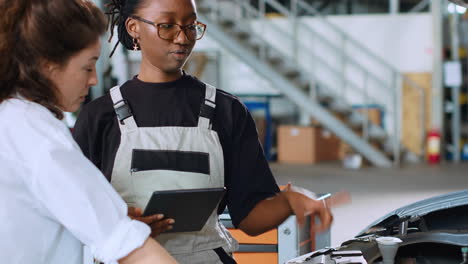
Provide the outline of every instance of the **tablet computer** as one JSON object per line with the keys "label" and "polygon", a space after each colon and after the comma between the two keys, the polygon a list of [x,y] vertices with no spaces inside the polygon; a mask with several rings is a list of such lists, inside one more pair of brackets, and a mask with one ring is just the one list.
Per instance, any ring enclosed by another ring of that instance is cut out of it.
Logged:
{"label": "tablet computer", "polygon": [[190,189],[177,190],[157,191],[153,193],[144,211],[143,217],[155,214],[164,214],[164,218],[171,218],[175,220],[175,224],[173,225],[173,229],[167,231],[164,233],[183,232],[187,232],[200,231],[203,227],[211,214],[220,202],[226,191],[227,190],[223,187],[218,188]]}

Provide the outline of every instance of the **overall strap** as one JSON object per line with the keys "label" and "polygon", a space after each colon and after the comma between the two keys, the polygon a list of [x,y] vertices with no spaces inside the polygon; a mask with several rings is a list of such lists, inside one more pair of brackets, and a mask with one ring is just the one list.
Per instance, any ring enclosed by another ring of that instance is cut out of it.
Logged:
{"label": "overall strap", "polygon": [[216,98],[216,89],[215,87],[208,84],[206,84],[205,98],[203,103],[202,103],[199,116],[198,127],[202,128],[211,129],[214,115],[214,113],[216,106],[215,102]]}
{"label": "overall strap", "polygon": [[113,102],[113,106],[118,120],[119,126],[121,130],[131,131],[137,129],[137,126],[130,108],[127,102],[123,99],[120,88],[119,86],[115,86],[110,90],[110,94]]}

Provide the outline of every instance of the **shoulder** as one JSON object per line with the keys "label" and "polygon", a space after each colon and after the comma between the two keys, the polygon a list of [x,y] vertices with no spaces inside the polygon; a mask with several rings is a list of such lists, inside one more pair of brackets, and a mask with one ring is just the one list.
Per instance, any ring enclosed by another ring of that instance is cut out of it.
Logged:
{"label": "shoulder", "polygon": [[114,111],[113,104],[109,93],[106,94],[88,103],[82,107],[81,111],[85,113],[93,113],[93,115],[99,116],[115,112]]}
{"label": "shoulder", "polygon": [[230,93],[220,89],[217,89],[216,108],[222,110],[220,111],[224,113],[222,119],[228,118],[234,122],[242,122],[250,117],[250,113],[244,103],[236,96]]}
{"label": "shoulder", "polygon": [[[238,97],[218,87],[214,86],[216,89],[216,97],[215,124],[215,128],[219,132],[226,131],[226,133],[230,133],[235,126],[244,122],[249,119],[250,114],[247,108],[241,101]],[[204,93],[207,85],[211,85],[199,80],[195,77],[189,75],[190,87],[192,88],[200,89]]]}
{"label": "shoulder", "polygon": [[46,117],[50,116],[53,117],[52,113],[44,107],[39,104],[29,101],[25,99],[16,98],[12,98],[2,102],[0,109],[0,114],[2,114],[4,118],[15,118],[19,115],[29,114],[27,117]]}
{"label": "shoulder", "polygon": [[127,81],[123,84],[119,86],[115,86],[109,89],[109,92],[102,96],[93,100],[82,107],[82,111],[85,113],[91,113],[95,117],[110,117],[114,118],[115,114],[113,106],[113,102],[111,97],[110,92],[113,88],[117,87],[124,93],[128,90],[134,88],[134,82],[132,79]]}
{"label": "shoulder", "polygon": [[[225,110],[230,110],[230,112],[234,111],[235,112],[242,112],[246,113],[247,111],[246,107],[245,106],[238,97],[218,87],[213,86],[216,88],[216,107]],[[207,85],[212,85],[196,79],[198,78],[191,76],[190,77],[194,87],[197,87],[205,91]]]}
{"label": "shoulder", "polygon": [[217,98],[224,101],[228,101],[232,103],[240,103],[240,101],[238,97],[232,94],[221,89],[217,88]]}
{"label": "shoulder", "polygon": [[86,130],[91,129],[98,127],[102,124],[112,122],[116,117],[111,97],[109,93],[108,93],[86,104],[81,108],[76,125],[74,130],[79,129],[79,126],[87,126]]}
{"label": "shoulder", "polygon": [[21,99],[10,99],[0,104],[0,119],[7,121],[0,124],[0,130],[3,136],[0,140],[4,141],[2,145],[6,148],[11,147],[14,152],[21,155],[27,156],[31,155],[42,146],[51,145],[66,145],[69,147],[75,147],[71,134],[65,123],[58,119],[46,108],[36,103]]}
{"label": "shoulder", "polygon": [[39,104],[22,99],[18,99],[10,99],[1,104],[0,115],[3,120],[7,120],[10,122],[1,122],[5,125],[14,129],[26,129],[29,133],[46,129],[49,130],[66,130],[65,124],[54,116],[53,113],[43,106]]}
{"label": "shoulder", "polygon": [[223,90],[218,87],[215,86],[208,83],[206,83],[191,75],[186,75],[186,80],[189,84],[190,82],[190,87],[195,88],[195,89],[205,91],[207,85],[209,85],[215,88],[216,88],[216,101],[220,100],[224,101],[235,102],[235,101],[240,102],[238,98],[232,94]]}

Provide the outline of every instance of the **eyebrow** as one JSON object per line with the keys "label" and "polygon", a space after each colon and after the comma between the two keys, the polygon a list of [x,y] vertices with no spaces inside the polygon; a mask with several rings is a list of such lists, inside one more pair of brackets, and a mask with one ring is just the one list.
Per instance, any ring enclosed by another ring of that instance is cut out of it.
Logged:
{"label": "eyebrow", "polygon": [[[176,12],[168,11],[162,11],[161,14],[164,15],[172,15],[176,14]],[[190,17],[197,17],[197,16],[196,12],[195,12],[191,13],[191,14],[187,16],[187,18]]]}

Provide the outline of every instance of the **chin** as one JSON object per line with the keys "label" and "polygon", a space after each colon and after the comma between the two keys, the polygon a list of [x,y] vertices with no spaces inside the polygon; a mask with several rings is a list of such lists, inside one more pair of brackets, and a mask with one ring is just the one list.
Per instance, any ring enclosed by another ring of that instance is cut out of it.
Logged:
{"label": "chin", "polygon": [[171,68],[176,69],[182,69],[188,60],[188,58],[181,60],[175,60]]}
{"label": "chin", "polygon": [[67,107],[62,110],[65,112],[75,112],[80,108],[81,104],[74,104],[76,105],[72,105]]}
{"label": "chin", "polygon": [[168,74],[175,74],[179,73],[182,69],[182,66],[177,66],[179,67],[175,67],[167,68],[163,71]]}

